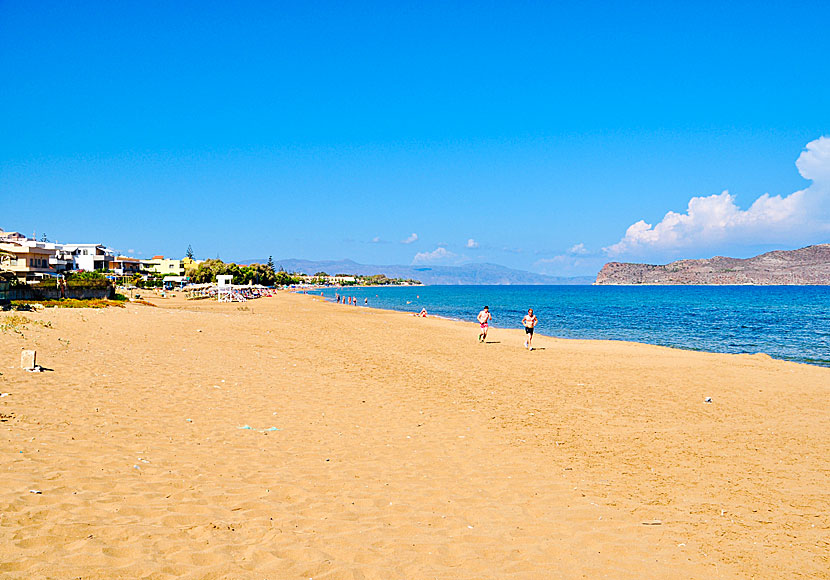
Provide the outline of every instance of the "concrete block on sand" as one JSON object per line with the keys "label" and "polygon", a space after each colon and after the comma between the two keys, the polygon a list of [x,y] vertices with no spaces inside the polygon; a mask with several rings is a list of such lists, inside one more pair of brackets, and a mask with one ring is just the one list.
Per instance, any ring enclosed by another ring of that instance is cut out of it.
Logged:
{"label": "concrete block on sand", "polygon": [[36,362],[36,350],[23,350],[21,353],[21,368],[27,370],[35,368]]}

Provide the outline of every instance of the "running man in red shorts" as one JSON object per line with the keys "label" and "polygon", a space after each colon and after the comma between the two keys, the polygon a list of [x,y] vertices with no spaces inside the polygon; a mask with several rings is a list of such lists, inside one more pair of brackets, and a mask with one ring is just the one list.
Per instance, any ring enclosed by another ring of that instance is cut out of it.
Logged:
{"label": "running man in red shorts", "polygon": [[484,306],[483,310],[478,314],[477,319],[480,325],[479,343],[483,343],[486,339],[487,333],[489,326],[489,324],[492,319],[488,306]]}

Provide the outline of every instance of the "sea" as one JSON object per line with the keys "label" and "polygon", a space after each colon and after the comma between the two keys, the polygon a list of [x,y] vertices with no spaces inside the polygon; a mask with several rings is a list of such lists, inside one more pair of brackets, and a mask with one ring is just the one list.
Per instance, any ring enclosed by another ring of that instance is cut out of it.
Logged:
{"label": "sea", "polygon": [[521,318],[531,306],[538,318],[537,333],[555,337],[631,341],[692,350],[722,353],[765,353],[777,359],[830,367],[830,286],[443,286],[351,287],[323,290],[324,296],[333,300],[336,293],[356,297],[361,308],[367,298],[369,307],[416,313],[425,307],[429,315],[472,322],[483,306],[489,306],[493,319],[491,328],[521,328]]}

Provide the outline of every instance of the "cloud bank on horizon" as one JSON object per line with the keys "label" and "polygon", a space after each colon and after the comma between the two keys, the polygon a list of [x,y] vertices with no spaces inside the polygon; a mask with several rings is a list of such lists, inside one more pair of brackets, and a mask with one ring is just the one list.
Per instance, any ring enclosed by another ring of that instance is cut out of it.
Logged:
{"label": "cloud bank on horizon", "polygon": [[669,211],[658,224],[653,225],[641,220],[628,227],[624,236],[616,243],[603,249],[606,254],[613,257],[624,255],[641,255],[653,253],[674,253],[682,250],[715,248],[729,244],[813,243],[824,240],[823,236],[830,236],[830,137],[823,136],[808,143],[795,163],[801,176],[812,182],[808,187],[785,196],[764,194],[757,198],[748,209],[744,210],[737,205],[735,197],[727,191],[704,197],[692,197],[684,213]]}
{"label": "cloud bank on horizon", "polygon": [[[830,240],[830,137],[822,136],[808,143],[795,162],[800,175],[811,183],[805,188],[786,195],[761,194],[745,209],[739,206],[736,197],[727,191],[715,195],[691,197],[684,212],[668,211],[660,221],[653,225],[642,219],[628,227],[623,237],[617,242],[600,250],[591,248],[582,241],[551,257],[536,259],[532,269],[540,273],[556,275],[580,275],[590,270],[597,270],[610,258],[629,256],[635,259],[675,259],[679,257],[695,257],[700,253],[721,252],[731,255],[736,248],[751,249],[766,245],[790,246],[820,243]],[[415,253],[410,265],[457,265],[485,258],[481,253],[473,257],[469,251],[486,247],[474,238],[467,238],[452,245],[438,244],[434,250]],[[417,233],[413,233],[399,242],[406,245],[421,241]],[[512,252],[506,246],[502,252]],[[381,242],[377,236],[372,242]]]}
{"label": "cloud bank on horizon", "polygon": [[430,252],[420,252],[415,255],[412,261],[412,265],[421,265],[441,263],[452,265],[457,265],[459,262],[459,256],[442,246],[440,246]]}

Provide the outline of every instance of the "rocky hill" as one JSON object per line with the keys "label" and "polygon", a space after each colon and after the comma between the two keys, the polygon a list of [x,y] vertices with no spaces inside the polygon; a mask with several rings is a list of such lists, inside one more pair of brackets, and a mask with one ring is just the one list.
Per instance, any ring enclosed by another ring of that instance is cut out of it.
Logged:
{"label": "rocky hill", "polygon": [[764,285],[830,285],[830,244],[821,244],[790,251],[773,251],[750,258],[741,259],[718,256],[710,259],[682,260],[663,265],[611,262],[606,264],[598,274],[595,283],[600,284],[735,285],[745,284]]}

